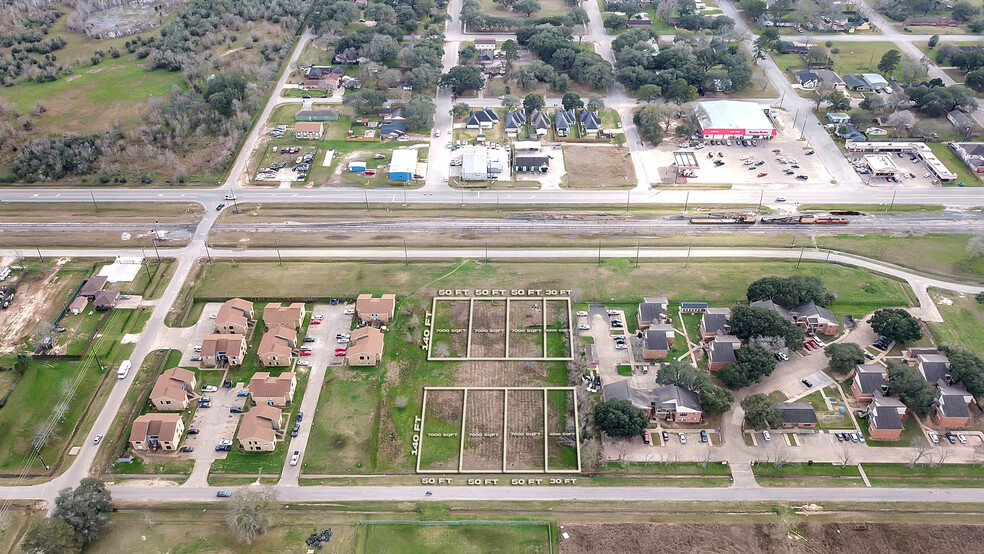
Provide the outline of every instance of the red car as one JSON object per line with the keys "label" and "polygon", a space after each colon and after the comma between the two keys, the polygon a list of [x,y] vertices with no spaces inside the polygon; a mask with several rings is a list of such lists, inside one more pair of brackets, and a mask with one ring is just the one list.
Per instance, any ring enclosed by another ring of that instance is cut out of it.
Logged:
{"label": "red car", "polygon": [[309,356],[313,354],[313,352],[308,350],[303,350],[299,352],[300,357],[301,356]]}
{"label": "red car", "polygon": [[757,175],[759,177],[763,177],[767,176],[767,174],[766,172],[762,172]]}
{"label": "red car", "polygon": [[346,352],[345,350],[336,350],[335,352],[335,356],[337,357],[341,357],[345,356]]}
{"label": "red car", "polygon": [[375,169],[368,169],[366,170],[365,171],[365,175],[370,176],[377,174]]}
{"label": "red car", "polygon": [[814,348],[811,343],[807,342],[804,342],[804,347],[808,350],[813,350]]}
{"label": "red car", "polygon": [[311,325],[318,325],[322,323],[322,321],[321,320],[313,319],[310,322]]}

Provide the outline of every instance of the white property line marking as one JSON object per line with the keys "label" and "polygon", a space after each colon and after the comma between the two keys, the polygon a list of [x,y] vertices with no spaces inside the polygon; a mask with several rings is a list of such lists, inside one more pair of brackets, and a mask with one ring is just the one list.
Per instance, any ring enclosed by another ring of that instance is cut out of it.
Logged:
{"label": "white property line marking", "polygon": [[[423,415],[425,411],[429,391],[457,391],[462,393],[461,432],[459,456],[457,474],[485,474],[492,473],[515,474],[543,473],[548,474],[567,474],[580,473],[582,469],[580,457],[580,437],[578,423],[578,411],[575,387],[561,387],[551,386],[541,387],[527,386],[505,387],[470,387],[437,386],[433,387],[424,387],[424,403],[422,407],[420,442],[418,449],[417,474],[445,474],[453,471],[438,469],[420,469],[420,459],[423,448],[423,442],[426,437]],[[467,401],[468,391],[503,391],[504,402],[502,436],[503,445],[502,466],[501,471],[481,469],[464,469],[463,464],[465,434],[467,414]],[[544,466],[542,470],[533,469],[507,470],[506,458],[508,434],[508,391],[520,391],[542,391],[544,396],[543,409],[544,425],[543,430],[545,437]],[[549,468],[549,406],[548,399],[550,391],[570,392],[574,421],[575,448],[577,459],[577,469],[561,469],[553,470]]]}

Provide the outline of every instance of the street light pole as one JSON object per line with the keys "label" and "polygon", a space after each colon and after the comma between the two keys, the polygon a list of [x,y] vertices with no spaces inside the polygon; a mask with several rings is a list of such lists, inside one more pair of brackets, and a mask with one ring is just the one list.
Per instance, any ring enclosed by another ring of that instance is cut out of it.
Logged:
{"label": "street light pole", "polygon": [[50,470],[50,466],[46,463],[40,453],[39,451],[38,456],[46,471],[49,470]]}
{"label": "street light pole", "polygon": [[232,190],[232,194],[231,194],[234,204],[234,213],[237,214],[241,214],[240,210],[238,206],[238,202],[237,197],[235,193],[234,186],[230,184],[230,189]]}
{"label": "street light pole", "polygon": [[34,242],[35,246],[38,253],[39,259],[42,264],[44,263],[44,259],[42,255],[36,238],[35,237]]}
{"label": "street light pole", "polygon": [[94,194],[90,189],[90,196],[92,200],[95,210],[96,214],[99,211],[98,206],[94,198]]}
{"label": "street light pole", "polygon": [[153,238],[152,236],[152,241],[155,251],[158,262],[159,263],[161,263],[161,258],[157,245],[157,239],[156,234]]}
{"label": "street light pole", "polygon": [[277,252],[279,264],[281,266],[283,266],[283,263],[281,255],[279,248],[279,242],[276,238],[275,241],[275,247]]}

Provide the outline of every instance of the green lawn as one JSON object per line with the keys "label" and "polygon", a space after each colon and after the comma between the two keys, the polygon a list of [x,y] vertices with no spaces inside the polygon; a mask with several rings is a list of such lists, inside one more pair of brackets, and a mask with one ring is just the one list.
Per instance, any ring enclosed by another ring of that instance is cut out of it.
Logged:
{"label": "green lawn", "polygon": [[[563,0],[540,0],[541,11],[533,13],[529,19],[545,17],[563,16],[570,12],[570,6]],[[504,9],[501,5],[497,4],[492,0],[479,0],[482,13],[495,17],[505,17],[516,18],[522,20],[528,19],[525,14]]]}
{"label": "green lawn", "polygon": [[302,471],[309,474],[324,473],[339,474],[348,472],[357,473],[367,473],[373,469],[370,462],[373,450],[372,439],[377,421],[374,415],[379,408],[380,397],[379,384],[374,380],[347,380],[328,374],[319,398],[318,407],[313,417],[309,445],[321,445],[317,448],[310,448],[304,457]]}
{"label": "green lawn", "polygon": [[[833,63],[833,70],[840,74],[872,73],[880,73],[877,68],[880,60],[885,53],[892,49],[899,49],[893,42],[838,42],[834,41],[831,49],[838,48],[840,53],[830,53]],[[894,72],[882,76],[889,80],[891,76],[901,77],[901,67],[906,59],[906,55],[902,52],[902,62]]]}
{"label": "green lawn", "polygon": [[871,440],[868,430],[868,421],[862,418],[857,418],[858,424],[869,446],[876,447],[910,446],[914,441],[918,443],[925,443],[926,441],[921,428],[912,415],[908,414],[902,418],[904,428],[898,441],[879,441]]}
{"label": "green lawn", "polygon": [[984,470],[979,465],[949,464],[934,468],[919,463],[911,469],[905,464],[875,463],[869,464],[865,463],[863,467],[873,486],[920,487],[984,487]]}
{"label": "green lawn", "polygon": [[966,248],[971,235],[955,235],[933,234],[900,237],[885,235],[866,235],[840,234],[832,236],[822,236],[816,237],[817,246],[822,249],[831,249],[879,259],[914,269],[921,272],[946,278],[977,281],[984,275],[984,258],[969,259]]}
{"label": "green lawn", "polygon": [[490,548],[496,551],[520,552],[530,554],[552,552],[550,524],[537,524],[533,522],[523,522],[519,524],[472,524],[456,522],[443,525],[437,522],[429,522],[425,525],[403,524],[378,524],[364,525],[359,539],[360,546],[358,552],[370,553],[387,552],[406,554],[427,554],[435,552],[454,554],[489,552]]}
{"label": "green lawn", "polygon": [[805,463],[789,463],[780,468],[776,468],[773,464],[763,464],[755,464],[752,469],[758,484],[767,487],[779,487],[790,486],[794,487],[809,486],[845,487],[852,486],[861,487],[865,486],[856,465],[841,466],[840,464],[816,463],[812,465]]}
{"label": "green lawn", "polygon": [[685,475],[702,476],[731,476],[730,466],[715,462],[711,462],[703,467],[696,462],[657,463],[631,462],[624,468],[619,462],[607,462],[600,467],[600,472],[607,474]]}
{"label": "green lawn", "polygon": [[[891,208],[891,213],[931,213],[938,214],[944,212],[944,206],[935,204],[897,204],[893,205],[871,204],[803,204],[796,207],[799,212],[814,211],[819,212],[842,211],[856,211],[875,214],[884,213],[889,213],[889,208]],[[853,235],[863,239],[873,235]]]}
{"label": "green lawn", "polygon": [[966,296],[932,289],[932,295],[945,322],[928,324],[931,331],[939,344],[954,344],[963,346],[977,353],[984,353],[984,308],[971,296]]}
{"label": "green lawn", "polygon": [[933,152],[949,170],[957,174],[957,178],[955,182],[946,184],[946,186],[958,186],[962,183],[966,186],[984,186],[984,183],[978,175],[967,167],[946,144],[937,142],[931,142],[927,143]]}

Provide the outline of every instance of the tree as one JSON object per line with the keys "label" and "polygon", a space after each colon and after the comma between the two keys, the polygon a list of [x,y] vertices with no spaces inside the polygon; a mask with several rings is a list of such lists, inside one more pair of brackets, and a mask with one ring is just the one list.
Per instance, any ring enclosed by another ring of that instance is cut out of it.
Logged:
{"label": "tree", "polygon": [[891,114],[886,120],[887,125],[891,127],[896,135],[897,135],[903,130],[911,127],[916,121],[914,114],[908,110],[905,110]]}
{"label": "tree", "polygon": [[561,101],[562,105],[565,110],[573,110],[584,106],[583,102],[580,97],[576,92],[566,92],[563,96]]}
{"label": "tree", "polygon": [[815,100],[815,109],[818,109],[823,102],[827,101],[834,89],[832,84],[824,82],[812,89],[809,94],[811,99]]}
{"label": "tree", "polygon": [[917,416],[923,417],[929,414],[931,406],[936,396],[936,390],[934,386],[923,379],[919,373],[904,363],[892,360],[888,364],[887,371],[889,394],[896,397]]}
{"label": "tree", "polygon": [[436,108],[434,102],[430,99],[426,97],[417,95],[413,97],[408,103],[406,107],[406,122],[408,129],[413,132],[420,132],[429,129],[433,122]]}
{"label": "tree", "polygon": [[975,16],[981,13],[981,8],[968,0],[959,0],[953,4],[952,14],[955,18],[961,21],[969,21]]}
{"label": "tree", "polygon": [[508,109],[513,109],[519,106],[520,102],[518,98],[511,95],[506,95],[501,102],[503,107],[505,107]]}
{"label": "tree", "polygon": [[678,78],[669,84],[664,91],[664,97],[668,100],[674,102],[679,105],[683,103],[693,101],[697,95],[697,88],[689,84],[684,78]]}
{"label": "tree", "polygon": [[893,341],[903,343],[922,339],[922,330],[919,321],[906,311],[898,308],[888,308],[875,311],[870,320],[871,327],[875,332],[888,338]]}
{"label": "tree", "polygon": [[477,56],[477,50],[473,44],[466,44],[459,49],[459,62],[463,64],[467,64],[473,61]]}
{"label": "tree", "polygon": [[465,118],[470,115],[471,109],[469,105],[463,102],[455,103],[452,109],[452,114],[453,118],[457,119],[461,119]]}
{"label": "tree", "polygon": [[756,280],[749,285],[746,292],[746,297],[750,303],[761,300],[771,300],[782,307],[790,308],[801,303],[811,301],[820,306],[826,306],[834,302],[836,297],[825,288],[823,282],[818,277],[812,276],[795,275],[788,277],[770,276]]}
{"label": "tree", "polygon": [[774,355],[766,349],[754,344],[741,346],[735,354],[737,361],[718,371],[717,375],[724,385],[732,389],[742,388],[760,380],[764,376],[770,375],[775,368],[776,362]]}
{"label": "tree", "polygon": [[826,62],[828,56],[828,52],[827,48],[820,44],[815,44],[809,48],[806,56],[806,60],[808,67],[814,64],[821,64]]}
{"label": "tree", "polygon": [[886,52],[881,58],[876,68],[883,74],[887,75],[893,72],[898,66],[901,61],[901,54],[899,50],[893,48]]}
{"label": "tree", "polygon": [[609,14],[604,17],[603,22],[604,27],[608,29],[615,30],[621,29],[627,26],[628,19],[624,15],[618,14]]}
{"label": "tree", "polygon": [[874,94],[866,96],[859,104],[860,109],[869,110],[876,113],[881,112],[885,107],[886,103],[882,95]]}
{"label": "tree", "polygon": [[452,67],[447,73],[442,75],[439,81],[440,86],[451,88],[455,95],[460,95],[470,90],[480,90],[484,85],[484,80],[482,76],[480,68],[473,66],[459,66]]}
{"label": "tree", "polygon": [[31,528],[25,536],[22,546],[23,550],[31,554],[77,554],[81,552],[83,545],[78,539],[73,528],[62,520],[53,518],[46,518],[39,524]]}
{"label": "tree", "polygon": [[358,109],[365,114],[383,105],[387,101],[386,96],[379,92],[370,90],[358,90],[344,96],[343,100],[343,104],[350,105]]}
{"label": "tree", "polygon": [[707,375],[690,364],[678,360],[674,360],[661,366],[657,373],[656,382],[665,385],[674,385],[694,391],[699,389],[710,380]]}
{"label": "tree", "polygon": [[274,490],[266,487],[256,488],[239,488],[234,492],[227,505],[226,522],[229,529],[237,541],[249,544],[259,536],[266,532],[272,525],[274,513],[277,509],[277,500]]}
{"label": "tree", "polygon": [[851,105],[851,98],[841,91],[837,90],[833,90],[828,96],[826,100],[828,103],[829,109],[833,111],[846,111],[850,109]]}
{"label": "tree", "polygon": [[778,32],[775,28],[766,28],[753,43],[753,56],[755,61],[766,58],[766,51],[774,47],[780,40],[780,36]]}
{"label": "tree", "polygon": [[394,88],[403,81],[403,75],[398,69],[387,69],[377,73],[377,88],[384,89]]}
{"label": "tree", "polygon": [[593,111],[596,111],[604,108],[605,106],[604,98],[602,96],[595,94],[591,94],[586,104],[586,108]]}
{"label": "tree", "polygon": [[783,426],[783,421],[781,409],[779,405],[776,401],[764,394],[758,393],[747,396],[740,404],[745,413],[744,418],[744,425],[758,431],[769,428],[777,428]]}
{"label": "tree", "polygon": [[537,110],[542,110],[545,106],[545,98],[540,94],[535,93],[527,95],[524,99],[523,106],[528,115],[529,114]]}
{"label": "tree", "polygon": [[649,104],[641,108],[637,109],[633,115],[633,121],[641,137],[645,140],[657,145],[661,143],[664,137],[664,130],[661,124],[662,120],[662,110],[661,106],[653,104]]}
{"label": "tree", "polygon": [[741,0],[740,5],[742,10],[751,20],[755,20],[766,13],[767,9],[767,4],[761,0]]}
{"label": "tree", "polygon": [[375,21],[378,23],[385,23],[396,24],[396,13],[394,8],[389,5],[381,3],[369,3],[364,9],[364,17],[368,20]]}
{"label": "tree", "polygon": [[711,416],[727,412],[731,408],[734,398],[731,391],[707,382],[702,385],[699,391],[699,398],[705,414]]}
{"label": "tree", "polygon": [[629,438],[642,435],[647,427],[648,422],[646,417],[641,410],[632,405],[628,400],[607,400],[596,405],[594,415],[596,425],[611,438]]}
{"label": "tree", "polygon": [[863,363],[865,359],[863,351],[860,346],[854,343],[841,342],[828,345],[824,350],[824,354],[830,359],[829,364],[830,369],[844,375],[848,374],[854,369],[857,364]]}
{"label": "tree", "polygon": [[966,247],[966,251],[969,257],[972,259],[978,258],[984,256],[984,235],[974,235],[969,239]]}
{"label": "tree", "polygon": [[519,58],[519,46],[515,40],[510,39],[503,42],[501,46],[501,50],[504,60],[510,65]]}
{"label": "tree", "polygon": [[536,0],[521,0],[514,5],[515,8],[529,17],[534,13],[541,11],[541,7],[540,3]]}
{"label": "tree", "polygon": [[556,74],[553,78],[551,82],[551,87],[553,91],[560,93],[566,93],[570,88],[571,84],[571,80],[569,76],[565,74]]}
{"label": "tree", "polygon": [[651,84],[647,84],[640,87],[637,92],[639,98],[649,103],[659,98],[661,94],[661,88],[657,85]]}
{"label": "tree", "polygon": [[110,522],[109,514],[113,509],[111,495],[103,482],[93,478],[83,478],[75,489],[67,488],[60,490],[55,501],[55,508],[52,513],[52,517],[63,521],[72,527],[81,543],[85,544],[99,538],[103,530]]}
{"label": "tree", "polygon": [[984,91],[984,69],[977,69],[966,74],[965,79],[965,85],[979,92]]}
{"label": "tree", "polygon": [[969,350],[960,346],[950,345],[943,345],[942,349],[950,360],[950,373],[952,381],[961,383],[975,398],[984,397],[984,360]]}
{"label": "tree", "polygon": [[389,35],[375,34],[370,42],[363,46],[361,54],[373,61],[381,62],[395,58],[399,50],[399,43]]}
{"label": "tree", "polygon": [[749,306],[737,306],[732,310],[731,329],[732,333],[743,340],[747,340],[753,337],[781,337],[788,348],[796,348],[804,339],[803,329],[794,325],[778,313],[769,309]]}

